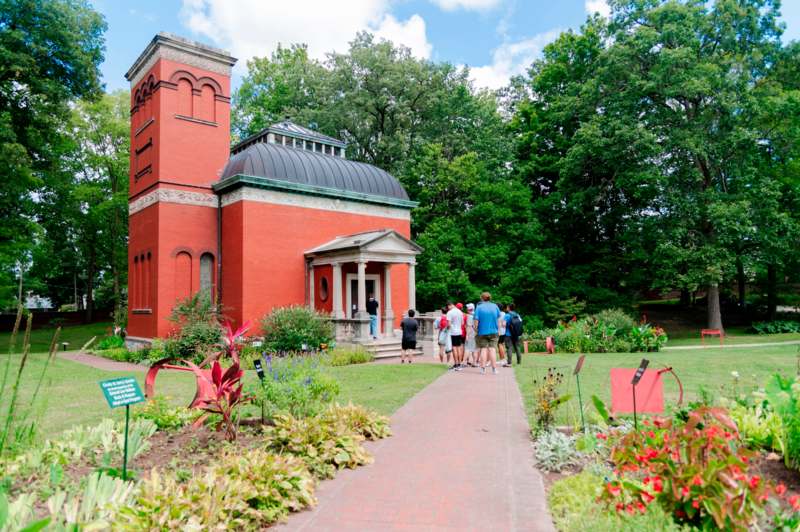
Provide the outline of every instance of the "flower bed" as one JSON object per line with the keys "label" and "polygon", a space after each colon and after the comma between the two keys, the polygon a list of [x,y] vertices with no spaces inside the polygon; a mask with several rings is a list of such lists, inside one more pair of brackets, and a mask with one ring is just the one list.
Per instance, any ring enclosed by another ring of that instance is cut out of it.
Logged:
{"label": "flower bed", "polygon": [[596,400],[597,412],[588,413],[593,427],[585,434],[565,435],[548,430],[536,433],[535,452],[540,469],[544,470],[551,512],[559,530],[678,530],[682,529],[771,530],[775,529],[796,530],[800,525],[800,476],[794,441],[800,397],[800,380],[774,376],[765,387],[743,395],[737,378],[727,397],[716,397],[713,404],[695,404],[686,409],[677,409],[669,416],[642,420],[637,431],[628,420],[610,420],[604,405]]}
{"label": "flower bed", "polygon": [[287,414],[279,415],[275,426],[252,423],[241,423],[235,443],[207,425],[196,429],[186,425],[198,414],[157,404],[146,406],[131,424],[129,447],[131,480],[122,481],[118,467],[122,453],[122,425],[108,420],[94,427],[77,427],[26,452],[0,461],[0,472],[8,481],[8,488],[0,494],[10,508],[0,526],[15,530],[36,523],[60,527],[86,527],[107,528],[111,521],[127,529],[166,529],[262,528],[315,503],[314,492],[318,480],[333,477],[339,469],[367,464],[373,459],[362,444],[365,439],[379,439],[390,435],[388,419],[358,406],[327,405],[318,415],[300,419]]}

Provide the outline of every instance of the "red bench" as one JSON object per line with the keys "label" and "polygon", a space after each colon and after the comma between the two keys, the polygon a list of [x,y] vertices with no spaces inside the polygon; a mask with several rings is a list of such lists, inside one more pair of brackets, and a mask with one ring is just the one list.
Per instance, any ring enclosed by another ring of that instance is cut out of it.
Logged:
{"label": "red bench", "polygon": [[724,332],[720,329],[701,329],[701,343],[705,346],[705,336],[718,336],[720,341],[720,345],[724,345]]}

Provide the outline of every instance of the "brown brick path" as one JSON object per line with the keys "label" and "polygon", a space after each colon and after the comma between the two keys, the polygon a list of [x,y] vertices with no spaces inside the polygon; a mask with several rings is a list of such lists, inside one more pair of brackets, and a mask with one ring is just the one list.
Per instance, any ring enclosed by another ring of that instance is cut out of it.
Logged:
{"label": "brown brick path", "polygon": [[393,416],[393,437],[368,445],[375,458],[375,464],[353,470],[341,471],[334,480],[322,483],[317,493],[319,502],[316,508],[293,515],[280,529],[308,531],[381,531],[404,530],[412,531],[477,530],[484,531],[553,530],[546,504],[542,480],[534,465],[528,427],[513,370],[502,368],[499,375],[480,375],[479,370],[471,368],[460,373],[448,372],[415,396]]}

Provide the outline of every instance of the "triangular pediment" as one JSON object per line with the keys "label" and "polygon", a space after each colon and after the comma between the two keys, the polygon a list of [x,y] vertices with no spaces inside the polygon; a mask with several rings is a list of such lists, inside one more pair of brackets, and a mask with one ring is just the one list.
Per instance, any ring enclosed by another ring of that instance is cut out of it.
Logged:
{"label": "triangular pediment", "polygon": [[387,229],[341,236],[307,251],[306,256],[319,256],[347,252],[355,252],[361,254],[367,254],[371,253],[382,254],[415,255],[421,252],[422,248],[396,231]]}

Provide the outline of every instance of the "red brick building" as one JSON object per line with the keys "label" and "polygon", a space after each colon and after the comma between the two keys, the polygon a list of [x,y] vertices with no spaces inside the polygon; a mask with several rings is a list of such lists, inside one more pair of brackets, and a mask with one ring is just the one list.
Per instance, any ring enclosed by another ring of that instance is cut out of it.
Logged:
{"label": "red brick building", "polygon": [[380,302],[382,335],[391,336],[405,310],[415,307],[415,257],[421,249],[410,240],[410,211],[415,205],[395,178],[377,167],[345,159],[345,143],[289,122],[278,123],[230,148],[230,71],[236,60],[223,51],[162,32],[153,39],[125,75],[131,84],[131,147],[129,217],[129,304],[128,329],[130,344],[168,335],[173,325],[167,319],[177,301],[201,290],[209,291],[237,323],[259,319],[275,307],[304,304],[330,312],[336,321],[339,340],[365,341],[367,335],[366,296],[372,292]]}

